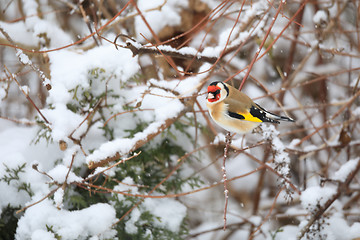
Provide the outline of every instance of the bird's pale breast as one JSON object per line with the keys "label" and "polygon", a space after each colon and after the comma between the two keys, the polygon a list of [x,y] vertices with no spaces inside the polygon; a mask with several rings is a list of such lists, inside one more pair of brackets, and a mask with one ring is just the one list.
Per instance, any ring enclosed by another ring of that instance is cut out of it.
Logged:
{"label": "bird's pale breast", "polygon": [[223,102],[213,103],[212,104],[208,103],[207,104],[208,109],[211,116],[216,123],[223,128],[231,132],[235,132],[238,133],[243,134],[250,131],[259,125],[259,123],[257,122],[246,121],[230,117],[227,113],[228,109],[227,105],[222,101]]}

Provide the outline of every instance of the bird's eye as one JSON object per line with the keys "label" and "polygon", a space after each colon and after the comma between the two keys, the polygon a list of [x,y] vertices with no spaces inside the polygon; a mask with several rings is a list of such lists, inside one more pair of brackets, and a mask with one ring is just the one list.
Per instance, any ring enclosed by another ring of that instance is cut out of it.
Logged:
{"label": "bird's eye", "polygon": [[220,95],[220,90],[216,90],[215,92],[211,92],[216,96],[217,95]]}

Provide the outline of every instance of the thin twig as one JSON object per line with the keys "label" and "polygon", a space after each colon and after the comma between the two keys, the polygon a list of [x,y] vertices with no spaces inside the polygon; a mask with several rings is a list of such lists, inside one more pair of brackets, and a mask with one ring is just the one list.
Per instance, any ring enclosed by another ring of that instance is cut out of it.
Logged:
{"label": "thin twig", "polygon": [[50,123],[42,113],[40,110],[33,101],[30,97],[28,93],[25,92],[21,85],[16,78],[10,71],[5,64],[4,68],[6,69],[7,73],[6,72],[7,77],[13,79],[11,80],[15,81],[21,91],[25,96],[27,99],[36,110],[46,123],[46,127],[50,129]]}
{"label": "thin twig", "polygon": [[18,49],[17,51],[17,55],[20,63],[21,62],[23,65],[27,65],[29,66],[38,74],[39,78],[43,81],[43,85],[45,86],[48,91],[51,90],[52,86],[50,84],[50,80],[45,76],[44,72],[39,69],[39,67],[38,67],[31,62],[33,61],[28,60],[24,60],[23,58],[25,55],[27,59],[28,57],[28,55],[27,55],[20,50],[19,49],[16,44],[15,42],[9,35],[2,27],[0,27],[0,31],[13,46]]}
{"label": "thin twig", "polygon": [[266,40],[270,33],[273,27],[278,16],[281,11],[283,5],[283,1],[280,1],[280,4],[276,13],[274,17],[273,16],[273,20],[270,25],[269,28],[264,37],[250,64],[248,68],[247,72],[243,78],[243,79],[239,88],[239,90],[241,90],[245,82],[248,77],[253,66],[257,59],[258,55],[259,55],[261,50],[265,44]]}
{"label": "thin twig", "polygon": [[215,63],[218,59],[217,57],[210,57],[200,54],[202,53],[197,53],[196,55],[188,53],[181,53],[181,49],[179,50],[169,47],[171,46],[166,46],[166,49],[162,49],[164,48],[160,47],[165,45],[157,46],[158,47],[150,46],[145,46],[139,43],[135,44],[127,40],[126,44],[126,48],[130,49],[132,52],[134,57],[135,56],[141,54],[155,54],[159,55],[161,54],[172,57],[183,59],[189,59],[198,61],[203,62]]}
{"label": "thin twig", "polygon": [[226,214],[227,216],[228,198],[227,178],[226,167],[226,160],[228,156],[228,151],[231,144],[231,133],[227,131],[226,136],[225,145],[223,159],[222,171],[223,175],[224,193],[225,197],[224,216],[224,225],[223,229],[225,232],[226,228],[227,220]]}
{"label": "thin twig", "polygon": [[58,187],[54,189],[49,193],[41,199],[29,205],[28,205],[21,209],[17,211],[16,210],[16,214],[18,214],[35,205],[41,202],[47,198],[53,195],[61,186],[61,185],[59,186]]}

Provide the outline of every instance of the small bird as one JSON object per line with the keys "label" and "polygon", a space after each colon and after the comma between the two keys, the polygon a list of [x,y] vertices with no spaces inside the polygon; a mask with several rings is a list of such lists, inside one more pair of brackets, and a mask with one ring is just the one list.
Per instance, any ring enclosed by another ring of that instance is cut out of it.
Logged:
{"label": "small bird", "polygon": [[277,120],[292,122],[296,122],[292,119],[287,117],[277,115],[269,112],[255,103],[245,94],[235,88],[224,82],[217,81],[212,83],[208,86],[207,101],[207,107],[211,117],[221,127],[228,131],[243,134],[252,130],[262,122],[281,123]]}

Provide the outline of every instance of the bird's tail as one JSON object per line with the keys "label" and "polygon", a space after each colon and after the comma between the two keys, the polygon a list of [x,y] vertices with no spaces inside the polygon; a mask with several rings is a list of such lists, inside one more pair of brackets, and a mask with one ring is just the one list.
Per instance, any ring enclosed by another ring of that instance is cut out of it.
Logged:
{"label": "bird's tail", "polygon": [[291,118],[283,116],[277,115],[273,113],[269,112],[258,105],[256,104],[258,107],[266,113],[265,115],[270,121],[268,122],[279,123],[278,121],[282,121],[295,122],[295,120]]}
{"label": "bird's tail", "polygon": [[267,115],[269,115],[268,117],[273,119],[276,120],[282,121],[295,122],[295,120],[291,118],[283,116],[281,116],[268,112],[267,111]]}

